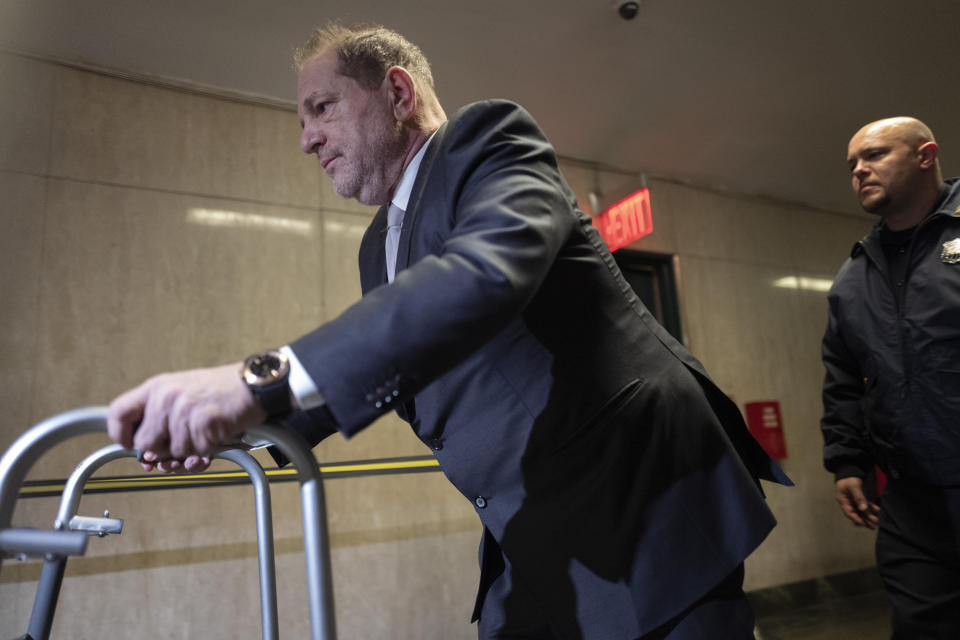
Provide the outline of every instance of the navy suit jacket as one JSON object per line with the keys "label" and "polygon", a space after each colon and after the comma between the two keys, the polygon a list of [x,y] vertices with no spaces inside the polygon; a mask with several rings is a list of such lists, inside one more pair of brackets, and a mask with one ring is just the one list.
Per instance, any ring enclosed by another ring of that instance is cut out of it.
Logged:
{"label": "navy suit jacket", "polygon": [[[634,293],[558,170],[555,152],[529,114],[516,104],[489,100],[464,107],[439,130],[424,155],[403,222],[395,281],[387,285],[384,258],[386,206],[378,212],[361,242],[360,265],[363,298],[337,318],[290,345],[321,391],[340,431],[349,436],[394,408],[433,451],[449,480],[471,501],[485,528],[477,609],[505,554],[518,581],[526,585],[558,631],[572,638],[636,638],[681,612],[733,571],[775,525],[756,478],[790,483],[749,434],[735,405],[713,385],[700,363],[656,322]],[[314,444],[327,433],[319,422],[302,430]]]}

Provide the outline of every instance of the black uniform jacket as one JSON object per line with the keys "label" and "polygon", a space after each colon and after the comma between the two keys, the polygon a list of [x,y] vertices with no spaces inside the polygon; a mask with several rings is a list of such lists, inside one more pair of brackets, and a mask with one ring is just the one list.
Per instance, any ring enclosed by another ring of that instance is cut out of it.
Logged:
{"label": "black uniform jacket", "polygon": [[822,350],[826,372],[823,390],[824,416],[821,425],[825,442],[825,466],[840,477],[866,474],[876,461],[893,478],[908,478],[921,483],[943,486],[960,486],[960,179],[949,179],[935,209],[918,226],[906,248],[906,276],[902,283],[891,282],[880,238],[880,221],[864,239],[858,241],[837,275],[828,297],[829,315]]}

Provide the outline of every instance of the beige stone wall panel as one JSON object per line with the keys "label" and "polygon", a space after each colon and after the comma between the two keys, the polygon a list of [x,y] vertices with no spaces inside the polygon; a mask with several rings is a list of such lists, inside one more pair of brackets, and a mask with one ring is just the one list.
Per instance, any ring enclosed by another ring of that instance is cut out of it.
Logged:
{"label": "beige stone wall panel", "polygon": [[295,112],[147,85],[62,67],[57,71],[52,133],[57,151],[51,162],[52,174],[64,178],[235,199],[244,199],[295,206],[318,207],[320,194],[316,179],[318,165],[299,151],[299,127]]}

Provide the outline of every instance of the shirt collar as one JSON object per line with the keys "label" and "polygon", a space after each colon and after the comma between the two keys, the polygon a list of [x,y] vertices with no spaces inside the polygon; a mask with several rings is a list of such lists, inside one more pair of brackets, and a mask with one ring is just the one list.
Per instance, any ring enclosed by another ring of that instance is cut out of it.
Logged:
{"label": "shirt collar", "polygon": [[436,133],[435,131],[423,145],[406,168],[396,189],[392,200],[392,204],[406,211],[415,181],[418,174],[421,162],[425,154],[426,150]]}

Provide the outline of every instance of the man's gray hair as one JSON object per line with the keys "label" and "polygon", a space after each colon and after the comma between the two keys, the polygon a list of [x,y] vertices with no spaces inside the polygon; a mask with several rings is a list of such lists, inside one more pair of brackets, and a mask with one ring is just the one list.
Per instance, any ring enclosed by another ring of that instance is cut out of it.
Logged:
{"label": "man's gray hair", "polygon": [[299,72],[308,62],[331,47],[335,48],[339,61],[337,70],[341,75],[352,78],[366,90],[373,90],[380,86],[389,68],[396,66],[404,68],[422,88],[435,92],[432,74],[429,63],[420,49],[400,34],[383,26],[370,24],[347,26],[336,23],[329,23],[316,29],[304,45],[294,51],[294,64]]}

